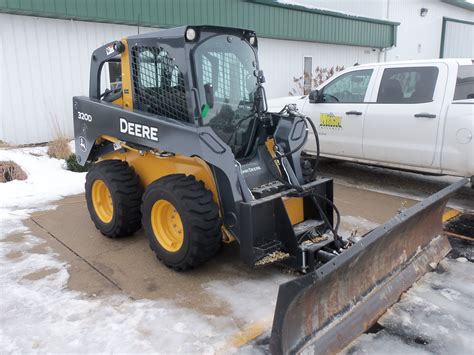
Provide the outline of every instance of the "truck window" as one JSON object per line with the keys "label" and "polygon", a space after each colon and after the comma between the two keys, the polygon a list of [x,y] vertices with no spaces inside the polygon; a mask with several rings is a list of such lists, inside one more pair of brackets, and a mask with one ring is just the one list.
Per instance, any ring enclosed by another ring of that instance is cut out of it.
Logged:
{"label": "truck window", "polygon": [[367,69],[365,70],[353,71],[340,76],[327,85],[323,89],[322,98],[323,102],[332,103],[363,103],[367,89],[373,70],[371,69]]}
{"label": "truck window", "polygon": [[378,94],[377,103],[395,103],[399,104],[406,103],[423,103],[432,101],[438,74],[439,71],[437,67],[409,67],[407,68],[388,68],[384,70]]}
{"label": "truck window", "polygon": [[474,99],[474,65],[463,65],[465,66],[460,66],[458,71],[455,91],[454,96],[454,100]]}

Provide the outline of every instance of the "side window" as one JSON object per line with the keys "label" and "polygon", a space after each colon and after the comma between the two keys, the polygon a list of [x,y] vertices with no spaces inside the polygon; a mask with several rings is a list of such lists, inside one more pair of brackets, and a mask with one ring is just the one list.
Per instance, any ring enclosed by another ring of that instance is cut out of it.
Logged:
{"label": "side window", "polygon": [[120,87],[121,88],[122,81],[121,74],[121,65],[120,61],[113,61],[109,62],[108,63],[110,86],[111,90],[114,90]]}
{"label": "side window", "polygon": [[159,87],[160,85],[160,77],[157,75],[158,71],[156,59],[154,54],[150,50],[146,50],[139,53],[138,58],[139,56],[139,68],[140,86],[144,88]]}
{"label": "side window", "polygon": [[373,70],[371,69],[367,69],[365,70],[360,70],[351,72],[343,75],[333,81],[323,88],[322,98],[323,102],[332,103],[363,103]]}
{"label": "side window", "polygon": [[437,67],[411,67],[407,68],[391,68],[385,69],[381,81],[377,99],[377,103],[423,103],[432,101],[439,71]]}
{"label": "side window", "polygon": [[455,91],[454,96],[454,100],[474,99],[474,65],[466,65],[464,66],[460,66],[458,71]]}
{"label": "side window", "polygon": [[304,91],[304,95],[306,95],[310,93],[312,86],[312,57],[304,57],[304,71],[303,75],[304,85],[303,89]]}
{"label": "side window", "polygon": [[102,66],[101,75],[101,99],[108,102],[113,102],[118,99],[121,98],[122,94],[121,66],[120,57],[113,58]]}
{"label": "side window", "polygon": [[183,74],[173,60],[165,50],[155,47],[142,47],[138,46],[133,48],[132,53],[132,75],[134,90],[134,107],[140,110],[175,119],[187,121],[189,116],[187,107]]}

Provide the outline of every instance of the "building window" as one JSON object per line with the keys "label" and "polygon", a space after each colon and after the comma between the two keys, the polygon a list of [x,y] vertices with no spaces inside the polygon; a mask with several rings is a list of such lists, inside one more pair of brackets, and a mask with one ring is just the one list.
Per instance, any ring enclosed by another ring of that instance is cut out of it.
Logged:
{"label": "building window", "polygon": [[304,71],[303,75],[304,81],[304,85],[303,89],[304,91],[304,95],[308,95],[312,88],[312,57],[304,57]]}
{"label": "building window", "polygon": [[385,69],[381,82],[377,100],[377,103],[423,103],[432,102],[439,69],[436,67],[409,67],[407,68],[391,68]]}

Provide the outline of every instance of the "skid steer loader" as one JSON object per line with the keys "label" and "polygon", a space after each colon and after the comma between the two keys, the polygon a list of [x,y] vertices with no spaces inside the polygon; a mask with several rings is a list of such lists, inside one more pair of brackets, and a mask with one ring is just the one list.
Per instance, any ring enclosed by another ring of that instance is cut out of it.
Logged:
{"label": "skid steer loader", "polygon": [[[152,249],[164,264],[179,271],[196,267],[210,259],[224,242],[238,242],[243,263],[255,266],[277,263],[301,272],[302,276],[280,286],[269,348],[274,354],[300,352],[304,350],[321,353],[338,351],[371,326],[377,319],[433,262],[437,263],[451,248],[441,233],[441,216],[450,194],[467,182],[463,180],[441,191],[395,217],[357,241],[345,240],[338,233],[340,215],[333,201],[333,181],[327,178],[316,178],[316,166],[312,175],[304,174],[299,157],[311,129],[317,138],[317,128],[291,104],[278,113],[267,112],[263,72],[259,69],[256,34],[249,30],[208,26],[187,26],[134,36],[106,44],[92,52],[89,97],[73,97],[76,155],[79,163],[93,162],[86,178],[86,199],[91,218],[99,230],[106,236],[119,237],[132,234],[143,226]],[[105,64],[118,66],[121,77],[109,88],[103,89],[103,69]]]}

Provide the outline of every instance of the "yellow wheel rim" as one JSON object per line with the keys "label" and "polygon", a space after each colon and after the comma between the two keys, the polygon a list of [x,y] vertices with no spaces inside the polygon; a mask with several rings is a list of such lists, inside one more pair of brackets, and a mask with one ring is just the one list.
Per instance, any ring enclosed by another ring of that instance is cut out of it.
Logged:
{"label": "yellow wheel rim", "polygon": [[107,186],[103,180],[95,180],[92,186],[92,202],[96,213],[100,220],[104,223],[111,223],[113,216],[113,211],[114,211],[112,199],[110,192]]}
{"label": "yellow wheel rim", "polygon": [[182,247],[184,239],[184,230],[182,221],[180,216],[173,204],[166,200],[159,200],[154,203],[151,212],[151,223],[154,235],[160,245],[168,252],[176,252]]}

